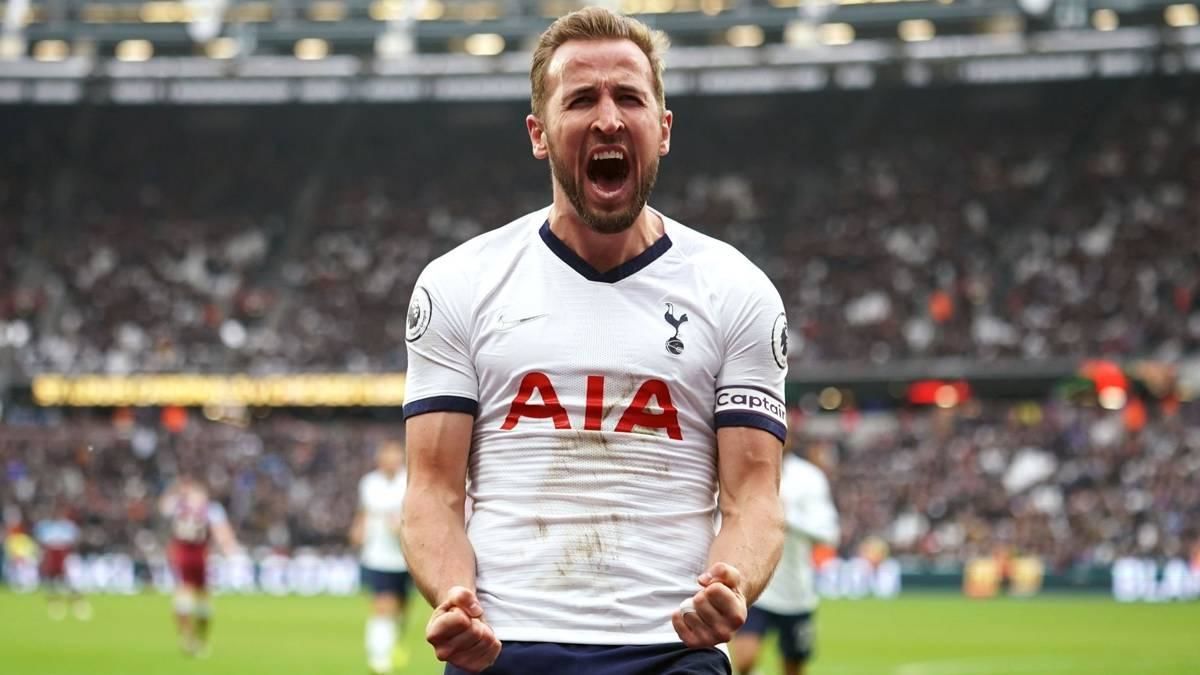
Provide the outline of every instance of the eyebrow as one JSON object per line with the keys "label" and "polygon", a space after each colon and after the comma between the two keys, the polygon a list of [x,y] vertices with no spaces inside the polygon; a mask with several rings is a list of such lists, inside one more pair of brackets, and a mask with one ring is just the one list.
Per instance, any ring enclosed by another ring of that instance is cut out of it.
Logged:
{"label": "eyebrow", "polygon": [[[647,95],[646,90],[637,85],[625,83],[618,83],[612,86],[617,93],[634,93],[640,95]],[[585,84],[566,91],[563,96],[565,100],[579,95],[596,91],[599,88],[593,84]]]}
{"label": "eyebrow", "polygon": [[568,99],[581,94],[593,92],[595,91],[597,87],[591,84],[586,85],[581,85],[569,90],[564,93],[564,99]]}

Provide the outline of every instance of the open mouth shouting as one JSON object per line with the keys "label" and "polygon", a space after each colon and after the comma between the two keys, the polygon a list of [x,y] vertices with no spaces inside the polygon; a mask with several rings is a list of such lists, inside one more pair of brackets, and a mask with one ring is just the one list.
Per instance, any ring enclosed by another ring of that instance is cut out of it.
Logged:
{"label": "open mouth shouting", "polygon": [[619,146],[597,146],[590,151],[586,166],[586,181],[594,198],[603,203],[615,204],[632,195],[633,175],[632,159],[627,151]]}

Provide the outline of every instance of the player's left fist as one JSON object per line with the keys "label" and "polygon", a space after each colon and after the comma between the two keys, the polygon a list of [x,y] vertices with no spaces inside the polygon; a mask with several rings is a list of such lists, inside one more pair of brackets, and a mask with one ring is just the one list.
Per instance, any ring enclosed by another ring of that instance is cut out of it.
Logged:
{"label": "player's left fist", "polygon": [[741,588],[741,573],[734,567],[726,563],[717,563],[697,578],[702,589],[686,601],[672,614],[672,622],[675,630],[685,645],[694,648],[710,647],[730,641],[735,632],[746,622],[747,604]]}

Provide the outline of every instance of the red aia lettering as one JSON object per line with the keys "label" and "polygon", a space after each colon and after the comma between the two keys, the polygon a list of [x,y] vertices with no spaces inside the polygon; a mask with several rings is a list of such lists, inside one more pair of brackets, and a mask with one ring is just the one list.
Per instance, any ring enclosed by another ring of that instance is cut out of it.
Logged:
{"label": "red aia lettering", "polygon": [[[615,431],[629,433],[636,427],[655,429],[666,429],[668,436],[676,441],[683,439],[677,411],[673,404],[667,384],[661,380],[651,379],[641,385],[615,427]],[[570,421],[565,409],[560,403],[556,392],[548,376],[539,372],[531,372],[523,378],[501,429],[508,430],[515,428],[521,417],[540,419],[553,418],[556,429],[572,429]],[[584,430],[600,431],[604,413],[604,377],[593,375],[587,377],[584,424]],[[530,404],[529,401],[535,391],[541,395],[542,404]],[[650,406],[652,400],[660,411],[655,413]]]}
{"label": "red aia lettering", "polygon": [[[537,419],[553,418],[556,429],[570,429],[571,427],[566,411],[561,404],[550,380],[545,374],[538,372],[531,372],[524,377],[519,386],[518,394],[510,406],[510,410],[501,429],[509,430],[515,428],[520,417],[529,417]],[[542,398],[543,404],[529,404],[528,402],[535,390]]]}
{"label": "red aia lettering", "polygon": [[587,376],[587,391],[584,430],[597,431],[601,430],[602,413],[604,394],[604,378],[600,376]]}
{"label": "red aia lettering", "polygon": [[[615,429],[618,432],[632,432],[634,426],[667,429],[669,437],[675,440],[683,440],[676,410],[673,405],[667,385],[662,380],[651,379],[642,384],[629,407],[622,416]],[[653,397],[663,412],[650,412],[649,403]]]}

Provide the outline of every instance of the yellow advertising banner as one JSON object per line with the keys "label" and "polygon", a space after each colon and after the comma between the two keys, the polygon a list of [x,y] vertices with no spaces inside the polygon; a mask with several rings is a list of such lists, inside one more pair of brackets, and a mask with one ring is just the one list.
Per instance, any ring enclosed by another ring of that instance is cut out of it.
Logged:
{"label": "yellow advertising banner", "polygon": [[272,407],[305,407],[398,406],[403,404],[405,376],[399,373],[366,375],[342,374],[316,374],[271,376],[172,374],[118,376],[90,376],[43,375],[33,378],[32,391],[35,402],[42,406],[181,406],[236,405]]}

